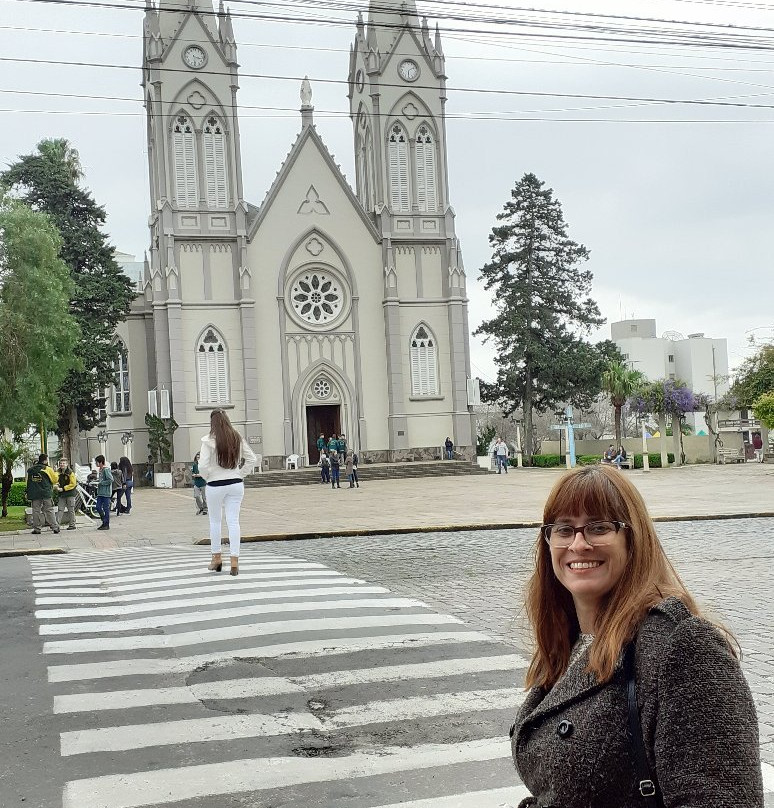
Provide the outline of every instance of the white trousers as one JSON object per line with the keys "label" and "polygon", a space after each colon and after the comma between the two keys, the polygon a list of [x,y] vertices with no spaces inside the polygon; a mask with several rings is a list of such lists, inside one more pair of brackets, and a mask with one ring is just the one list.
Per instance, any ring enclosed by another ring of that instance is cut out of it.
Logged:
{"label": "white trousers", "polygon": [[206,486],[206,495],[210,528],[211,550],[213,554],[221,553],[222,510],[225,512],[230,547],[229,554],[234,557],[239,557],[241,534],[239,516],[240,508],[244,493],[244,482],[240,482],[222,486]]}

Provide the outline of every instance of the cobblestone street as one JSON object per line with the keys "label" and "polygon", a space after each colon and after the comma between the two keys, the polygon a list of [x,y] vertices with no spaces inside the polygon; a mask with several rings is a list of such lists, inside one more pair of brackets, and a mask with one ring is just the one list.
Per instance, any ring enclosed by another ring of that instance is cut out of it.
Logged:
{"label": "cobblestone street", "polygon": [[[312,540],[272,545],[276,553],[291,552],[384,585],[399,594],[421,598],[436,608],[463,618],[469,626],[489,633],[525,651],[529,646],[521,608],[523,586],[530,569],[535,530],[484,531]],[[670,557],[687,586],[707,612],[733,631],[743,650],[743,666],[757,703],[763,760],[774,765],[774,573],[774,519],[743,519],[694,522],[671,522],[658,524],[658,532]]]}

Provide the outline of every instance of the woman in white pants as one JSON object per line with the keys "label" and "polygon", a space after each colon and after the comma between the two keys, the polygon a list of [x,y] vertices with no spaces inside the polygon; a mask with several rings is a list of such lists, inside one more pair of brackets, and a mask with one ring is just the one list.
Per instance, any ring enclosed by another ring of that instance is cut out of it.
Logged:
{"label": "woman in white pants", "polygon": [[238,563],[241,536],[239,514],[244,492],[243,478],[252,471],[257,458],[243,437],[233,428],[225,411],[217,409],[212,411],[210,420],[211,426],[210,433],[203,438],[199,461],[199,472],[206,481],[212,559],[208,569],[219,573],[222,569],[221,540],[222,514],[225,510],[230,550],[230,575],[238,575]]}

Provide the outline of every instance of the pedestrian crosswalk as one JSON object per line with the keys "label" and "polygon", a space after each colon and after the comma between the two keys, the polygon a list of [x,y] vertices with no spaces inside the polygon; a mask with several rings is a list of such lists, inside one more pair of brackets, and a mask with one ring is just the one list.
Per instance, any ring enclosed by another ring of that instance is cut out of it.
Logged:
{"label": "pedestrian crosswalk", "polygon": [[522,696],[518,684],[528,661],[509,647],[465,626],[458,618],[436,613],[419,599],[396,596],[386,588],[294,556],[246,547],[237,578],[206,572],[208,554],[199,547],[125,549],[32,559],[37,617],[60,736],[60,752],[68,773],[62,799],[62,808],[215,808],[299,806],[314,808],[514,808],[528,792],[519,783],[510,759],[508,728]]}

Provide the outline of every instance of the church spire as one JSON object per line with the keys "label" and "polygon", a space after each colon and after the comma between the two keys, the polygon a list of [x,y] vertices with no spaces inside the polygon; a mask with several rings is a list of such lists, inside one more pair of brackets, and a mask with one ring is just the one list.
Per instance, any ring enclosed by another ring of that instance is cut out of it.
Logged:
{"label": "church spire", "polygon": [[369,5],[368,22],[368,42],[372,50],[383,55],[390,52],[403,26],[407,24],[417,29],[420,27],[415,0],[371,0]]}

